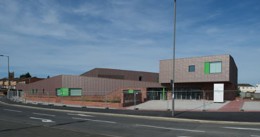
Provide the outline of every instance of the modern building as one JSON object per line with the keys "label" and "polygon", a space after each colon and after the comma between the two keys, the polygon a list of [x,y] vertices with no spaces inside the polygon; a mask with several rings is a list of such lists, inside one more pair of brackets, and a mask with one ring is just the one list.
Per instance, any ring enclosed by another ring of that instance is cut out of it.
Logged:
{"label": "modern building", "polygon": [[116,69],[100,68],[96,68],[82,74],[81,76],[92,77],[104,78],[115,79],[128,80],[137,81],[154,82],[159,82],[159,75],[158,73],[146,72],[139,71],[123,70]]}
{"label": "modern building", "polygon": [[[96,68],[84,73],[79,76],[63,75],[56,76],[51,78],[28,84],[18,84],[17,89],[26,92],[27,96],[50,96],[59,98],[61,96],[67,98],[67,97],[78,98],[83,95],[87,97],[83,100],[102,101],[101,97],[104,96],[112,102],[120,102],[124,106],[133,104],[133,97],[139,102],[143,102],[147,100],[171,99],[171,86],[173,66],[172,68],[173,59],[160,61],[160,73],[123,70],[103,68]],[[237,68],[233,58],[229,55],[217,55],[215,56],[211,56],[187,58],[175,59],[175,77],[175,98],[180,99],[201,99],[203,98],[212,100],[213,98],[214,83],[223,83],[225,92],[224,96],[225,100],[230,100],[234,99],[237,88]]]}
{"label": "modern building", "polygon": [[[189,58],[184,58],[176,59],[175,62],[176,67],[175,68],[175,76],[174,80],[175,86],[175,98],[184,99],[191,99],[204,98],[212,100],[213,96],[214,84],[219,83],[223,83],[225,92],[224,93],[224,100],[231,100],[235,98],[237,87],[238,70],[234,60],[230,55],[216,55],[214,56],[195,57]],[[159,81],[161,84],[171,90],[171,83],[173,75],[173,59],[167,60],[160,60],[160,68]]]}
{"label": "modern building", "polygon": [[[133,93],[137,94],[136,98],[137,102],[143,102],[150,99],[154,98],[148,93],[155,89],[162,89],[161,85],[157,82],[159,74],[155,73],[135,71],[130,71],[110,69],[102,69],[98,68],[85,73],[80,76],[62,75],[57,76],[30,84],[18,84],[17,89],[25,92],[27,96],[37,96],[35,97],[43,96],[60,97],[58,96],[67,97],[74,97],[85,96],[84,100],[90,100],[99,102],[104,100],[104,96],[111,102],[119,102],[124,106],[133,104]],[[163,95],[166,96],[166,94]]]}

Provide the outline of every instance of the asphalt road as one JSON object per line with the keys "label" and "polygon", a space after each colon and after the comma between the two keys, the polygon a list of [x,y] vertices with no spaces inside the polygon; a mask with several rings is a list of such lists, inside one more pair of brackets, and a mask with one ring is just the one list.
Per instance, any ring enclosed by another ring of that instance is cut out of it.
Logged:
{"label": "asphalt road", "polygon": [[[175,118],[195,119],[204,120],[225,121],[249,122],[260,122],[260,112],[208,112],[184,111],[176,111],[175,114]],[[11,104],[15,104],[29,106],[45,108],[62,110],[66,109],[67,110],[71,110],[87,112],[109,113],[112,114],[121,114],[134,115],[145,116],[166,117],[172,117],[171,115],[171,111],[160,111],[134,110],[130,110],[110,109],[90,108],[82,108],[70,107],[52,106],[37,104],[25,104],[11,101],[5,98],[0,98],[0,102],[1,101]]]}
{"label": "asphalt road", "polygon": [[0,103],[0,137],[62,137],[66,136],[81,137],[152,137],[192,137],[221,137],[225,136],[232,137],[260,137],[260,125],[254,124],[242,124],[236,123],[232,124],[222,123],[205,123],[197,121],[195,122],[175,120],[170,118],[168,119],[170,120],[147,116],[146,118],[125,117],[116,115],[117,116],[103,114],[85,113],[78,111],[64,111],[46,110],[6,105]]}

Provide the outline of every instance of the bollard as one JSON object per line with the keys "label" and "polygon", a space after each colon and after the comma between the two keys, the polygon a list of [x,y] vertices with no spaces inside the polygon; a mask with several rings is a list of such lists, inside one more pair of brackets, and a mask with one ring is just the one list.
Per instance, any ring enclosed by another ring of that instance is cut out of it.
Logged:
{"label": "bollard", "polygon": [[49,105],[49,90],[47,93],[47,105]]}
{"label": "bollard", "polygon": [[106,109],[108,109],[107,96],[106,92],[105,94],[105,99]]}

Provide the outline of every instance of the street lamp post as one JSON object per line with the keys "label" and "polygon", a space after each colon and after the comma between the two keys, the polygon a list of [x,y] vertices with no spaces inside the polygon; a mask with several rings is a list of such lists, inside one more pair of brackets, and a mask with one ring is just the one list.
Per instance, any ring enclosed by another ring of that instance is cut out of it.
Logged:
{"label": "street lamp post", "polygon": [[173,64],[172,68],[173,66],[173,72],[172,70],[173,75],[172,80],[172,117],[176,116],[175,115],[174,109],[175,105],[174,98],[174,89],[175,73],[175,51],[176,35],[176,0],[174,0],[174,28],[173,32],[174,30],[173,41]]}
{"label": "street lamp post", "polygon": [[5,57],[7,57],[8,61],[8,92],[10,89],[10,69],[9,60],[9,56],[4,55],[0,55],[0,56]]}

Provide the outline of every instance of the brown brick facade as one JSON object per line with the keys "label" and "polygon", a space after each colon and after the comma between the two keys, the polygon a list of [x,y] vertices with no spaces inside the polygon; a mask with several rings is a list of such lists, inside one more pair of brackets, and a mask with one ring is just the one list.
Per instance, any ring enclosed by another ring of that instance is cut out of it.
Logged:
{"label": "brown brick facade", "polygon": [[[223,97],[227,100],[231,100],[235,98],[235,90],[237,90],[237,68],[233,58],[229,55],[218,55],[216,56],[210,56],[200,57],[186,58],[176,59],[175,66],[175,79],[174,81],[176,90],[183,88],[183,89],[192,90],[192,89],[197,90],[211,91],[212,93],[206,93],[209,94],[209,98],[211,99],[213,98],[213,89],[214,83],[224,83],[225,97]],[[167,87],[171,90],[171,83],[170,85],[173,75],[173,60],[161,60],[160,63],[160,71],[159,76],[160,76],[159,80],[162,85]],[[205,63],[208,62],[221,62],[221,73],[219,73],[209,74],[205,73]],[[189,66],[191,66],[192,65],[196,66],[195,67],[195,71],[193,72],[189,72]],[[233,92],[225,92],[228,90],[233,90]]]}

